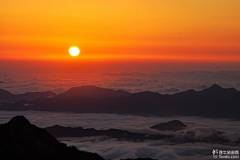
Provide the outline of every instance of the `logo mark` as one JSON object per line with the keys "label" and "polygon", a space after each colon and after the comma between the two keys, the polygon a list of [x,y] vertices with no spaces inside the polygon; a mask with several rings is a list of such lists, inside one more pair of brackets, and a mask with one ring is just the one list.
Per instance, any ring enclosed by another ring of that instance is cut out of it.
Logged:
{"label": "logo mark", "polygon": [[218,149],[213,149],[212,154],[213,154],[213,158],[216,159],[218,158]]}

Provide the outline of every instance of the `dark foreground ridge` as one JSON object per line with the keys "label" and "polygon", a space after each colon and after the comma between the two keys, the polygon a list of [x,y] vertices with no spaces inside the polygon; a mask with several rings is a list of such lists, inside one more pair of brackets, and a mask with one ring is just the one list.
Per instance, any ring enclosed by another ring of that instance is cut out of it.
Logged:
{"label": "dark foreground ridge", "polygon": [[12,118],[8,123],[0,125],[0,159],[3,160],[103,160],[103,158],[96,154],[83,151],[79,151],[76,147],[68,147],[64,144],[59,142],[59,141],[46,131],[35,126],[31,124],[25,117],[21,116],[17,116]]}
{"label": "dark foreground ridge", "polygon": [[4,102],[0,103],[0,110],[26,110],[49,111],[69,112],[88,113],[108,113],[127,114],[144,115],[167,116],[173,116],[177,115],[184,116],[198,116],[216,118],[225,118],[240,119],[239,112],[240,114],[240,92],[233,88],[225,89],[216,84],[208,88],[201,91],[190,90],[171,95],[162,95],[158,93],[148,92],[142,92],[133,94],[122,91],[116,91],[109,89],[101,88],[93,86],[86,86],[73,88],[63,93],[50,98],[40,98],[29,101],[24,100],[13,103]]}

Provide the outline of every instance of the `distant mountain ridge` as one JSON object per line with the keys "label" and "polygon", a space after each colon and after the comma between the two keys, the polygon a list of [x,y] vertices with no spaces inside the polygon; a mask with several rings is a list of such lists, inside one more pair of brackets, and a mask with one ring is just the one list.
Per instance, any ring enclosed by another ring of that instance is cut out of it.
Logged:
{"label": "distant mountain ridge", "polygon": [[1,89],[0,90],[0,103],[1,101],[6,102],[15,102],[23,100],[28,101],[34,100],[40,98],[53,98],[51,97],[59,98],[63,98],[80,97],[91,98],[101,100],[101,99],[112,98],[116,98],[123,97],[131,95],[131,93],[121,90],[117,90],[117,91],[110,89],[97,87],[92,85],[86,85],[88,86],[74,87],[64,92],[59,94],[55,94],[55,93],[50,91],[42,92],[27,92],[23,94],[13,94],[8,91]]}
{"label": "distant mountain ridge", "polygon": [[22,100],[30,101],[38,98],[50,98],[56,96],[56,94],[50,91],[42,92],[27,92],[23,94],[13,94],[5,90],[1,89],[0,90],[0,103],[1,101],[10,102],[14,102]]}
{"label": "distant mountain ridge", "polygon": [[52,98],[40,98],[30,101],[20,101],[13,103],[0,103],[0,110],[25,110],[54,111],[67,111],[83,113],[109,113],[146,115],[167,116],[181,115],[182,116],[198,116],[220,118],[227,118],[240,119],[239,112],[240,114],[240,92],[233,88],[225,89],[216,84],[208,88],[201,91],[189,90],[171,95],[160,95],[162,94],[147,91],[133,94],[122,91],[116,91],[109,89],[104,89],[93,86],[87,86],[74,88],[67,91]]}
{"label": "distant mountain ridge", "polygon": [[55,137],[81,137],[100,136],[107,136],[113,138],[115,138],[119,140],[136,141],[153,140],[157,140],[171,138],[174,136],[167,135],[163,135],[159,134],[155,135],[153,134],[135,133],[123,130],[115,129],[101,130],[97,130],[93,128],[84,129],[80,127],[75,128],[69,127],[65,127],[57,125],[54,126],[45,128],[49,133]]}

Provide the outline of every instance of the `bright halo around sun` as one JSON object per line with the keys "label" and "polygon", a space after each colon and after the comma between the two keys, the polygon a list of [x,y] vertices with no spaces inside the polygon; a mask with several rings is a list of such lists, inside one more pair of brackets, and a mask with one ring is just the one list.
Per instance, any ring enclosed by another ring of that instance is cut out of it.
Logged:
{"label": "bright halo around sun", "polygon": [[79,48],[77,47],[71,47],[69,50],[69,54],[72,56],[78,56],[80,52]]}

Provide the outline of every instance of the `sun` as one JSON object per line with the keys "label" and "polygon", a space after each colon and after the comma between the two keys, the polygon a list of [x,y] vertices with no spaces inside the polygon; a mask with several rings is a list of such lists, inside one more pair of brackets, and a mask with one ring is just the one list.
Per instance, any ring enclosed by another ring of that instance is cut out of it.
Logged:
{"label": "sun", "polygon": [[75,47],[70,47],[69,52],[70,55],[73,56],[78,56],[80,52],[79,48],[74,46]]}

